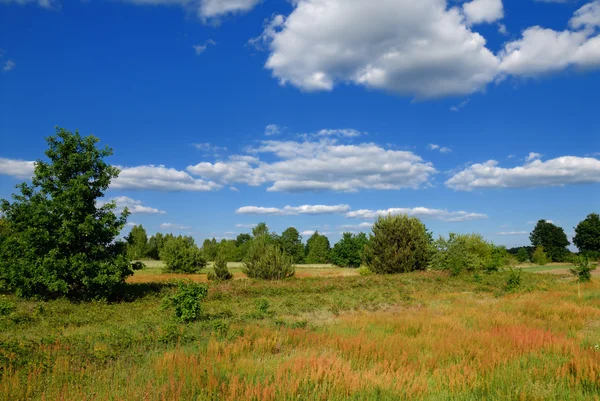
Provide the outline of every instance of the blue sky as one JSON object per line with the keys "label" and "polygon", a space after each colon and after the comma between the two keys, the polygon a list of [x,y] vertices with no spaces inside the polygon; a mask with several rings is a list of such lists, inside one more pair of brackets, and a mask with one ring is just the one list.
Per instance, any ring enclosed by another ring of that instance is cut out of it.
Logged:
{"label": "blue sky", "polygon": [[366,230],[379,213],[408,213],[420,217],[435,234],[478,232],[496,243],[511,246],[528,244],[528,233],[537,219],[551,219],[571,234],[576,223],[598,209],[600,190],[600,121],[598,112],[600,81],[600,1],[474,0],[470,1],[410,0],[142,0],[102,1],[0,0],[0,197],[9,197],[17,183],[31,175],[32,161],[41,157],[55,125],[97,136],[116,151],[110,161],[124,170],[106,195],[135,211],[128,221],[144,225],[149,232],[190,233],[200,241],[207,237],[232,238],[262,220],[277,232],[294,225],[307,236],[316,229],[337,241],[341,232]]}

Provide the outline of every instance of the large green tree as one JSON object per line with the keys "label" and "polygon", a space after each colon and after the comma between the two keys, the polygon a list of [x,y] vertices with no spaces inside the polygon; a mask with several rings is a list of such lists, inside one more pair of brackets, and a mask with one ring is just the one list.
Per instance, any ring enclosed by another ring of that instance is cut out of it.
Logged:
{"label": "large green tree", "polygon": [[0,275],[8,286],[21,296],[51,298],[61,296],[92,298],[110,297],[132,272],[132,267],[126,255],[126,244],[117,238],[125,225],[128,211],[123,211],[119,217],[114,212],[116,206],[114,202],[98,205],[97,201],[103,197],[112,179],[117,177],[119,170],[107,164],[104,159],[113,154],[109,147],[101,149],[96,146],[99,141],[95,136],[81,137],[77,131],[73,133],[58,127],[55,135],[46,138],[49,148],[45,153],[49,160],[36,162],[31,184],[23,183],[17,186],[20,193],[13,195],[13,201],[2,200],[0,208],[11,228],[11,234],[3,241],[0,251]]}
{"label": "large green tree", "polygon": [[401,215],[381,217],[374,223],[367,250],[367,255],[366,259],[369,269],[374,272],[380,274],[401,273],[419,270],[426,270],[430,257],[430,239],[425,226],[418,218]]}
{"label": "large green tree", "polygon": [[331,252],[331,257],[332,263],[336,265],[336,266],[358,268],[362,264],[365,246],[368,242],[368,240],[365,233],[354,234],[348,232],[343,233],[342,237],[334,246]]}
{"label": "large green tree", "polygon": [[149,249],[148,244],[148,239],[146,231],[142,225],[135,225],[131,230],[126,239],[127,243],[127,253],[130,260],[139,260],[146,257]]}
{"label": "large green tree", "polygon": [[580,252],[592,258],[600,258],[600,216],[596,213],[591,213],[575,227],[575,235],[572,242],[576,245]]}
{"label": "large green tree", "polygon": [[306,249],[306,262],[310,264],[322,264],[329,263],[330,259],[330,252],[331,252],[329,239],[325,236],[316,232],[307,240]]}
{"label": "large green tree", "polygon": [[155,235],[151,236],[148,240],[147,252],[147,256],[155,260],[160,260],[160,253],[166,241],[166,237],[161,233],[156,233]]}
{"label": "large green tree", "polygon": [[562,262],[566,261],[570,253],[567,248],[570,244],[563,228],[559,227],[552,223],[545,220],[539,220],[530,235],[530,241],[534,247],[542,246],[547,256],[554,262]]}
{"label": "large green tree", "polygon": [[283,252],[292,257],[293,263],[302,263],[304,260],[304,246],[302,242],[302,238],[298,230],[294,227],[290,227],[283,231],[281,235],[278,239],[278,243],[283,251]]}

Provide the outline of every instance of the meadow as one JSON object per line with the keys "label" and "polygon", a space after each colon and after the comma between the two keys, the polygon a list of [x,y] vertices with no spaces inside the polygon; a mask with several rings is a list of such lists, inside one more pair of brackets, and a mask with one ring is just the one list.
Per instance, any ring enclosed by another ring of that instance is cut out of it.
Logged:
{"label": "meadow", "polygon": [[[175,291],[171,275],[163,275],[158,264],[137,272],[123,290],[122,302],[74,303],[64,300],[42,302],[18,299],[10,295],[0,296],[0,400],[124,400],[414,400],[600,400],[600,285],[597,280],[581,285],[581,296],[571,276],[523,272],[517,289],[506,285],[510,273],[448,275],[443,272],[423,272],[383,276],[359,276],[356,270],[323,265],[298,267],[296,277],[281,281],[259,281],[242,278],[240,267],[232,264],[231,269],[239,279],[221,283],[209,283],[209,294],[202,306],[205,319],[187,324],[178,323],[162,300]],[[209,268],[193,278],[203,282]]]}

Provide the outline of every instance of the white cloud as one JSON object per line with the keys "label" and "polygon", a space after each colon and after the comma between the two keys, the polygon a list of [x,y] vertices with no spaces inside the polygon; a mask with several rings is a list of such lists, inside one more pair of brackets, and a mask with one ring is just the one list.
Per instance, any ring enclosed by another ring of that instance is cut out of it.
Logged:
{"label": "white cloud", "polygon": [[256,224],[236,224],[236,228],[252,228],[258,225]]}
{"label": "white cloud", "polygon": [[334,205],[330,206],[326,205],[303,205],[298,207],[286,206],[283,208],[267,207],[247,206],[241,207],[236,210],[236,214],[265,215],[300,215],[304,214],[309,215],[334,214],[349,212],[350,208],[348,205]]}
{"label": "white cloud", "polygon": [[509,33],[505,25],[501,23],[499,23],[498,26],[498,32],[503,35],[508,35]]}
{"label": "white cloud", "polygon": [[325,138],[318,141],[262,141],[259,147],[248,149],[248,152],[257,155],[267,155],[278,160],[266,162],[254,156],[244,155],[233,155],[226,161],[213,163],[203,162],[187,168],[188,173],[207,179],[229,184],[242,183],[253,186],[271,183],[267,191],[292,192],[315,191],[357,191],[363,189],[378,189],[382,190],[408,188],[417,188],[427,183],[432,175],[437,172],[431,163],[423,161],[420,157],[409,151],[388,150],[372,143],[364,143],[356,145],[343,145],[332,139]]}
{"label": "white cloud", "polygon": [[449,222],[458,222],[485,219],[489,217],[485,214],[473,213],[469,213],[464,211],[450,212],[446,210],[436,209],[431,209],[423,207],[417,207],[413,208],[392,208],[384,210],[373,210],[363,209],[346,213],[346,217],[351,218],[372,219],[380,216],[395,215],[404,215],[412,216],[424,219],[439,220]]}
{"label": "white cloud", "polygon": [[121,0],[126,2],[138,5],[179,6],[189,11],[197,14],[200,18],[205,20],[225,16],[230,14],[246,12],[255,7],[262,0]]}
{"label": "white cloud", "polygon": [[265,131],[265,135],[267,136],[271,136],[276,135],[280,133],[280,129],[278,125],[274,124],[270,124],[266,126]]}
{"label": "white cloud", "polygon": [[323,129],[314,134],[314,136],[319,137],[346,137],[348,138],[357,137],[365,134],[353,129]]}
{"label": "white cloud", "polygon": [[34,172],[35,162],[31,161],[18,160],[14,159],[0,158],[0,174],[22,179],[28,179],[32,177]]}
{"label": "white cloud", "polygon": [[339,228],[343,229],[356,231],[357,230],[371,229],[374,223],[370,222],[364,222],[356,225],[352,225],[348,224],[339,226]]}
{"label": "white cloud", "polygon": [[483,90],[488,83],[494,80],[499,62],[495,55],[487,48],[485,39],[479,34],[470,30],[465,23],[465,17],[459,7],[448,8],[446,0],[294,0],[294,9],[289,16],[276,15],[266,26],[262,35],[250,42],[266,44],[271,52],[265,65],[282,84],[291,84],[307,91],[331,90],[339,83],[349,83],[420,98],[427,98],[468,94]]}
{"label": "white cloud", "polygon": [[302,231],[300,234],[304,237],[311,236],[317,231],[313,230],[305,230],[307,231]]}
{"label": "white cloud", "polygon": [[111,188],[118,189],[145,189],[165,191],[212,191],[220,189],[222,186],[211,181],[206,181],[192,177],[186,172],[177,170],[173,168],[168,168],[162,165],[157,166],[153,165],[146,165],[134,167],[121,167],[121,171],[117,179],[111,184]]}
{"label": "white cloud", "polygon": [[600,36],[595,29],[600,25],[600,2],[598,0],[587,4],[576,11],[569,24],[572,30],[557,31],[536,26],[530,27],[523,32],[521,39],[506,44],[500,53],[501,63],[499,69],[500,73],[521,76],[535,76],[560,71],[569,67],[590,68],[600,67]]}
{"label": "white cloud", "polygon": [[440,152],[441,153],[451,153],[452,151],[450,148],[441,146],[436,144],[428,144],[427,147],[430,150],[436,150]]}
{"label": "white cloud", "polygon": [[535,160],[539,159],[543,156],[539,153],[534,152],[530,152],[528,156],[526,158],[526,162],[532,161]]}
{"label": "white cloud", "polygon": [[224,147],[213,145],[209,143],[196,143],[192,145],[206,154],[212,153],[216,156],[218,156],[220,151],[221,152],[227,151],[227,147]]}
{"label": "white cloud", "polygon": [[[117,207],[117,211],[120,211],[127,207],[131,214],[166,214],[166,212],[158,209],[142,205],[142,202],[139,200],[135,200],[131,198],[124,196],[121,196],[110,199],[109,201],[115,201]],[[101,206],[107,202],[98,202],[98,205]]]}
{"label": "white cloud", "polygon": [[15,4],[19,5],[36,4],[41,7],[44,8],[50,9],[56,7],[58,7],[59,3],[58,1],[54,0],[0,0],[0,4]]}
{"label": "white cloud", "polygon": [[16,63],[15,62],[11,60],[7,60],[4,64],[3,69],[4,72],[7,72],[12,70],[16,67]]}
{"label": "white cloud", "polygon": [[468,21],[470,24],[491,23],[501,19],[504,17],[504,12],[502,0],[473,0],[473,1],[463,4],[463,11],[466,16]]}
{"label": "white cloud", "polygon": [[574,184],[600,183],[600,159],[571,156],[564,156],[542,162],[538,159],[524,165],[512,168],[497,167],[499,162],[492,160],[479,164],[475,164],[456,174],[446,182],[446,186],[456,190],[468,191],[479,188],[525,188],[555,186],[560,186]]}
{"label": "white cloud", "polygon": [[171,223],[161,223],[160,226],[161,229],[181,230],[188,230],[192,228],[188,226]]}
{"label": "white cloud", "polygon": [[209,45],[213,45],[217,44],[211,39],[207,39],[203,44],[197,44],[192,46],[196,54],[196,55],[200,55],[207,49]]}
{"label": "white cloud", "polygon": [[513,231],[511,232],[498,232],[497,235],[504,236],[516,236],[527,235],[530,233],[526,231]]}
{"label": "white cloud", "polygon": [[462,109],[469,103],[469,99],[465,99],[457,105],[451,107],[449,111],[458,112]]}

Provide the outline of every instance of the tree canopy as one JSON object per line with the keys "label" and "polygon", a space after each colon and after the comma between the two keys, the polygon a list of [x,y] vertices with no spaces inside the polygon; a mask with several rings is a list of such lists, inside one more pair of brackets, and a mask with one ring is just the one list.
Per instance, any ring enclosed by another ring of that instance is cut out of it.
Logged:
{"label": "tree canopy", "polygon": [[354,234],[347,232],[342,234],[342,238],[339,242],[335,244],[331,252],[331,257],[332,263],[338,266],[358,268],[362,264],[364,249],[368,241],[365,233]]}
{"label": "tree canopy", "polygon": [[548,258],[555,262],[565,262],[570,253],[567,248],[570,244],[570,243],[563,229],[548,221],[544,220],[539,220],[530,235],[530,241],[534,247],[542,246]]}
{"label": "tree canopy", "polygon": [[579,250],[581,252],[593,258],[600,258],[600,216],[596,213],[591,213],[575,227],[575,235],[573,238],[573,243]]}
{"label": "tree canopy", "polygon": [[330,253],[331,251],[329,239],[325,236],[316,232],[307,240],[306,249],[306,262],[310,264],[324,264],[329,263],[330,259]]}

